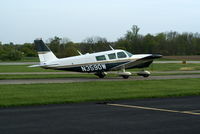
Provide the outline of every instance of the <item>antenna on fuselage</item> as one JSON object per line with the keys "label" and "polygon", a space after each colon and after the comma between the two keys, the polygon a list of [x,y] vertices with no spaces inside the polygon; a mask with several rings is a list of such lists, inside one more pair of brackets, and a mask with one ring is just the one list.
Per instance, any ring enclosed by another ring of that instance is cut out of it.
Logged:
{"label": "antenna on fuselage", "polygon": [[78,49],[77,52],[80,54],[78,55],[82,55],[82,54]]}
{"label": "antenna on fuselage", "polygon": [[110,50],[114,50],[112,46],[109,45],[109,47],[112,49]]}

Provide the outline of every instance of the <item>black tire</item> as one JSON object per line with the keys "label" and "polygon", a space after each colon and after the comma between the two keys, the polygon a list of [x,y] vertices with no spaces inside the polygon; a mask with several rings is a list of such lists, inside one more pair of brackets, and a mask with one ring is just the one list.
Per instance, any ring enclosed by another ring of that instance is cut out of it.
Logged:
{"label": "black tire", "polygon": [[128,79],[129,77],[129,75],[123,75],[121,76],[125,79]]}
{"label": "black tire", "polygon": [[145,74],[147,75],[144,75],[142,76],[146,78],[150,76],[150,75]]}
{"label": "black tire", "polygon": [[96,75],[100,78],[104,78],[106,76],[104,72],[99,72],[94,74]]}
{"label": "black tire", "polygon": [[104,78],[106,76],[102,74],[99,74],[98,77],[100,78]]}

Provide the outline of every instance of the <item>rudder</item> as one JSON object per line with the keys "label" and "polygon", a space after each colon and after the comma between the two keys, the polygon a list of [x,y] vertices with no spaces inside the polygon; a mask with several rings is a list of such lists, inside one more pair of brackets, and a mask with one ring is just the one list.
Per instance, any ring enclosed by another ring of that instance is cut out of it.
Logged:
{"label": "rudder", "polygon": [[37,49],[40,62],[41,63],[47,62],[55,60],[57,60],[57,58],[49,48],[45,43],[44,45],[44,41],[43,43],[42,39],[38,39],[34,40],[34,42],[35,46],[36,44],[36,49]]}

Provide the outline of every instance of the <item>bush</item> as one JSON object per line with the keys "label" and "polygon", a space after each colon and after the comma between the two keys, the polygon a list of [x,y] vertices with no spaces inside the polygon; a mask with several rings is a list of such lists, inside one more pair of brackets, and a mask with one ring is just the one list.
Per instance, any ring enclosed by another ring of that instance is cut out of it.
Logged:
{"label": "bush", "polygon": [[23,57],[21,52],[16,50],[10,50],[12,51],[4,52],[2,53],[0,57],[0,60],[5,61],[10,60],[11,61],[15,61],[23,59],[21,58]]}

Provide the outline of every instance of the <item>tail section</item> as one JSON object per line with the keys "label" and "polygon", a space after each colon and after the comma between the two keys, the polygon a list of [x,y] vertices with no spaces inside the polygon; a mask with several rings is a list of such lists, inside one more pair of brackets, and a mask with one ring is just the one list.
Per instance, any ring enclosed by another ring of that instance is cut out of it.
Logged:
{"label": "tail section", "polygon": [[48,46],[44,44],[45,43],[41,40],[43,39],[38,39],[34,40],[34,42],[35,46],[36,44],[36,49],[37,49],[40,62],[41,63],[49,62],[50,61],[57,60],[57,58],[49,48]]}

